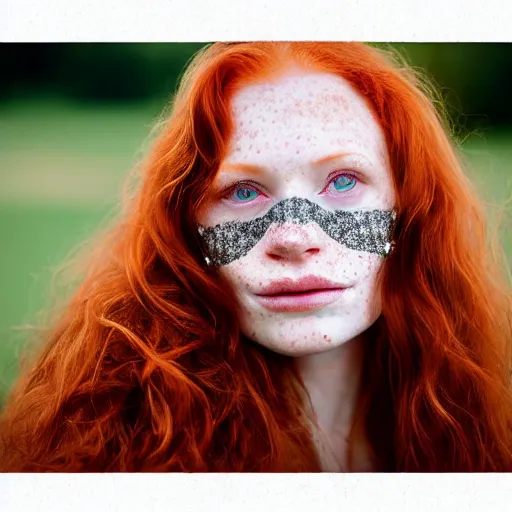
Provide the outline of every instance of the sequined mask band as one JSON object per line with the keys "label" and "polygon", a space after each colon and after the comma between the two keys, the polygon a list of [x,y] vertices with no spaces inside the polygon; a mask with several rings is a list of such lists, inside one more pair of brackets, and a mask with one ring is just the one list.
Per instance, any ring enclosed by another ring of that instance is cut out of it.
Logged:
{"label": "sequined mask band", "polygon": [[396,212],[388,210],[363,210],[351,211],[343,210],[329,211],[305,198],[292,197],[281,201],[275,205],[263,216],[247,221],[235,221],[223,223],[212,227],[199,226],[198,232],[205,245],[207,263],[218,266],[226,265],[244,256],[262,239],[269,227],[273,224],[293,223],[303,225],[315,222],[329,236],[342,245],[350,249],[387,256],[391,247],[391,234]]}

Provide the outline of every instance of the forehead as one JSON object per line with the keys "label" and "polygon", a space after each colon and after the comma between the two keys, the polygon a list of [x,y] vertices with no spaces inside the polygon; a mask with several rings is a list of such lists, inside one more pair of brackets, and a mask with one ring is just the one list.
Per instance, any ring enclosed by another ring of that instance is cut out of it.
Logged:
{"label": "forehead", "polygon": [[376,157],[383,158],[385,154],[385,140],[383,132],[365,99],[346,81],[334,75],[322,73],[301,72],[297,71],[274,80],[243,87],[232,99],[232,113],[234,120],[234,131],[231,149],[238,161],[240,157],[251,153],[251,160],[261,158],[257,155],[273,156],[268,152],[274,149],[281,152],[285,147],[288,154],[295,152],[303,156],[306,152],[312,157],[322,158],[326,152],[335,149],[371,153]]}

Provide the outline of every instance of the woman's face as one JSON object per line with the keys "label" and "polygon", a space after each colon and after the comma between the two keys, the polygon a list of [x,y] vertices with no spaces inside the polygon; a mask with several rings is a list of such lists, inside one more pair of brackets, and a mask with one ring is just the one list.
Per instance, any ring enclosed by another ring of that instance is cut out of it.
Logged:
{"label": "woman's face", "polygon": [[[288,74],[278,80],[245,87],[236,94],[232,102],[234,129],[229,150],[214,180],[208,202],[199,214],[199,223],[204,226],[213,226],[230,221],[248,221],[262,216],[279,202],[293,197],[304,198],[326,210],[392,210],[396,202],[384,134],[362,96],[345,81],[331,74],[297,72]],[[217,271],[236,291],[240,305],[242,330],[246,336],[276,352],[293,356],[306,355],[334,348],[359,335],[374,323],[381,311],[377,274],[384,260],[380,255],[346,247],[329,236],[315,222],[303,223],[284,222],[272,224],[247,254],[219,267]]]}

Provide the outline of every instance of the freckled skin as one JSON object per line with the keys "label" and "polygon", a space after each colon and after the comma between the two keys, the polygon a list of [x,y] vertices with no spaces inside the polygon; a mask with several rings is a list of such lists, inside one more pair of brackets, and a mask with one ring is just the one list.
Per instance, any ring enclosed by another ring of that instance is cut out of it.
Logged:
{"label": "freckled skin", "polygon": [[[250,180],[262,185],[257,191],[262,194],[253,202],[241,204],[219,199],[210,202],[199,213],[199,224],[211,226],[232,220],[246,220],[262,215],[280,200],[293,196],[304,197],[330,209],[391,209],[396,204],[388,155],[383,132],[364,99],[345,81],[333,75],[296,71],[274,81],[245,87],[236,94],[232,103],[234,126],[231,148],[221,165],[214,184],[221,188],[226,180]],[[381,312],[380,291],[377,284],[377,275],[383,261],[380,256],[347,249],[330,238],[315,223],[305,225],[284,224],[271,226],[263,238],[246,256],[218,269],[219,273],[234,286],[240,302],[242,329],[248,337],[274,351],[293,356],[302,356],[332,349],[358,336],[373,324]],[[336,302],[314,311],[278,313],[266,310],[254,296],[272,281],[285,278],[296,280],[308,275],[324,277],[347,288]],[[329,182],[328,176],[334,171],[347,169],[359,172],[363,178],[349,193],[337,192],[327,194],[323,191]],[[223,165],[236,163],[263,167],[264,173],[252,173],[246,170],[223,172]],[[338,153],[352,154],[316,168],[311,162]]]}

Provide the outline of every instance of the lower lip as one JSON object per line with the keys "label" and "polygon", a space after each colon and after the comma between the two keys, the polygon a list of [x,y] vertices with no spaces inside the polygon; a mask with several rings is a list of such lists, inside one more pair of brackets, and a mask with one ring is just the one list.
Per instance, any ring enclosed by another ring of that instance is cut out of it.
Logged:
{"label": "lower lip", "polygon": [[268,310],[278,312],[296,312],[309,311],[319,309],[334,302],[340,298],[345,289],[338,288],[332,289],[318,290],[301,293],[277,295],[261,295],[257,296],[260,303]]}

